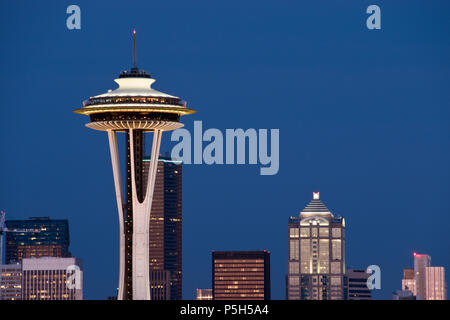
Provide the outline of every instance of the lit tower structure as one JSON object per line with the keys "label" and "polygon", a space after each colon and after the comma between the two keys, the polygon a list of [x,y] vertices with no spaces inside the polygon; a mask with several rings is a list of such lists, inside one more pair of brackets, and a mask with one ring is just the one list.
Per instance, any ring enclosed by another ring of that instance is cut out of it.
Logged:
{"label": "lit tower structure", "polygon": [[[183,126],[179,121],[181,116],[194,113],[194,110],[186,108],[186,102],[177,97],[154,90],[151,86],[155,80],[151,78],[149,74],[137,67],[135,40],[136,31],[133,31],[133,64],[130,71],[123,71],[115,82],[120,86],[116,89],[90,98],[83,102],[83,107],[73,112],[90,116],[91,122],[85,125],[94,130],[106,131],[108,135],[113,172],[120,228],[120,259],[118,300],[150,300],[149,261],[149,229],[150,217],[160,145],[163,131],[173,130]],[[117,136],[117,132],[124,132],[126,140],[126,195],[124,198],[122,180],[120,170]],[[153,138],[148,174],[144,175],[144,136],[152,132]]]}

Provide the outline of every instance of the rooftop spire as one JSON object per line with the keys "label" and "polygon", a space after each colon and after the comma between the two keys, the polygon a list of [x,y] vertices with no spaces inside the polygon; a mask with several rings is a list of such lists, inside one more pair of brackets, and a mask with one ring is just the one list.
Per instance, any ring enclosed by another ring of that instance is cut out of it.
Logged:
{"label": "rooftop spire", "polygon": [[132,68],[137,70],[138,69],[137,65],[136,48],[136,31],[134,28],[133,33],[133,53]]}
{"label": "rooftop spire", "polygon": [[132,33],[133,33],[133,48],[132,63],[132,67],[130,71],[124,71],[120,74],[119,78],[127,78],[131,77],[146,78],[150,78],[150,75],[144,71],[139,71],[137,64],[136,43],[136,30],[134,29]]}

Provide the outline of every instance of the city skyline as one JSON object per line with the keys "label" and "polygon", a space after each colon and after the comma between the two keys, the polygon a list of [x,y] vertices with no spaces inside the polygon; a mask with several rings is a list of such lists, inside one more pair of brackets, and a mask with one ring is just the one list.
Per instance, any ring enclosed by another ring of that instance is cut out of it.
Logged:
{"label": "city skyline", "polygon": [[[287,254],[286,241],[286,219],[298,214],[312,191],[321,191],[333,213],[344,215],[348,224],[346,232],[348,268],[362,268],[374,264],[381,266],[383,289],[373,291],[373,298],[390,299],[393,291],[399,288],[404,266],[409,266],[412,252],[426,253],[433,257],[434,264],[448,268],[450,247],[446,232],[450,223],[450,172],[448,88],[450,46],[447,35],[449,23],[444,13],[450,9],[448,2],[424,4],[417,1],[398,3],[382,2],[383,28],[379,31],[367,31],[365,5],[304,3],[277,5],[268,2],[212,4],[204,2],[189,6],[181,2],[169,4],[138,2],[132,4],[79,1],[83,19],[81,30],[71,31],[65,27],[66,5],[61,3],[1,4],[2,23],[15,33],[3,32],[2,70],[1,85],[4,94],[0,117],[0,144],[5,151],[1,161],[0,208],[8,212],[8,219],[23,219],[32,216],[49,216],[55,219],[69,219],[71,226],[71,253],[84,261],[85,299],[102,299],[115,294],[118,256],[118,230],[114,191],[106,136],[82,128],[86,120],[70,114],[85,98],[114,88],[111,79],[131,64],[130,33],[135,27],[143,40],[139,44],[139,65],[158,79],[156,88],[179,95],[202,112],[185,120],[187,130],[192,131],[194,121],[201,120],[210,128],[280,128],[280,167],[277,176],[260,176],[257,166],[186,165],[183,169],[183,298],[195,298],[195,288],[210,288],[210,251],[215,250],[267,250],[271,252],[272,299],[284,299]],[[160,153],[171,151],[170,134],[166,134]],[[160,12],[149,20],[147,14],[153,10]]]}

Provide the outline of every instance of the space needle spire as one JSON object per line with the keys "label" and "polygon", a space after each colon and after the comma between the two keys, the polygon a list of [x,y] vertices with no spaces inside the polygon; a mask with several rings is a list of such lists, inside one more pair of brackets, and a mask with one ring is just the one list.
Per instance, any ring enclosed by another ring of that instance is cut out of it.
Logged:
{"label": "space needle spire", "polygon": [[136,47],[136,31],[134,28],[133,33],[133,51],[132,64],[132,68],[136,70],[137,72],[138,68],[137,64]]}
{"label": "space needle spire", "polygon": [[[196,112],[186,107],[186,103],[179,98],[156,90],[151,87],[155,81],[144,71],[139,71],[137,67],[135,36],[137,31],[133,30],[133,64],[130,71],[123,71],[115,81],[119,87],[106,93],[91,97],[83,103],[83,107],[75,110],[76,113],[90,116],[90,122],[85,125],[94,130],[107,131],[113,171],[119,222],[120,244],[119,290],[118,295],[118,300],[150,300],[149,257],[149,246],[150,218],[160,146],[163,132],[173,130],[184,126],[180,121],[181,116]],[[124,133],[125,139],[126,179],[122,180],[117,139],[118,133]],[[145,145],[144,139],[150,136],[152,140],[149,167],[144,166]]]}

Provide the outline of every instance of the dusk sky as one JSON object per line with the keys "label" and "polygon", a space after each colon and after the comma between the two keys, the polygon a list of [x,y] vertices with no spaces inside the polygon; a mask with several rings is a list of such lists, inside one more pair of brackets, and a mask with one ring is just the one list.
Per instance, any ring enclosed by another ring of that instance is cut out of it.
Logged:
{"label": "dusk sky", "polygon": [[[181,118],[186,128],[192,132],[194,120],[202,120],[204,129],[280,129],[280,169],[276,176],[260,176],[259,165],[183,165],[183,299],[195,299],[195,288],[211,288],[211,250],[267,250],[271,252],[272,299],[285,299],[285,279],[288,254],[287,218],[298,215],[312,198],[312,191],[320,191],[321,199],[334,214],[344,216],[346,223],[346,264],[348,268],[365,268],[373,263],[381,268],[381,289],[372,294],[378,299],[391,299],[391,292],[401,288],[402,269],[413,266],[413,252],[430,254],[432,265],[450,268],[450,33],[450,1],[356,1],[134,1],[55,1],[2,1],[0,5],[1,33],[0,182],[0,209],[7,211],[7,219],[24,219],[35,215],[69,219],[72,254],[84,261],[84,299],[104,299],[116,293],[119,262],[119,230],[111,164],[106,133],[85,128],[88,117],[72,113],[87,98],[116,88],[114,81],[121,71],[131,67],[132,30],[136,28],[138,65],[156,79],[153,88],[183,98],[198,113]],[[81,30],[68,30],[66,9],[71,3],[81,7]],[[381,30],[368,30],[366,9],[371,3],[381,7]],[[163,134],[161,153],[170,152],[173,145],[170,132]]]}

